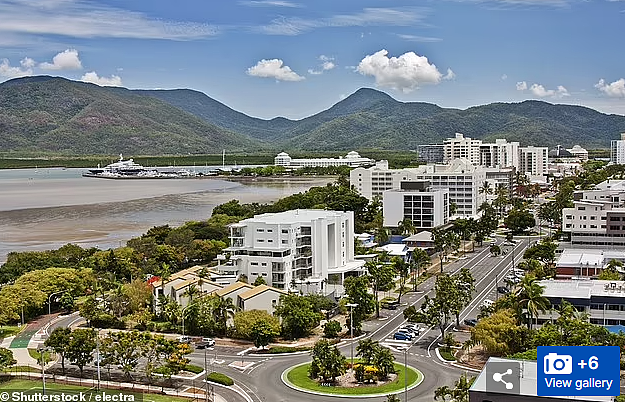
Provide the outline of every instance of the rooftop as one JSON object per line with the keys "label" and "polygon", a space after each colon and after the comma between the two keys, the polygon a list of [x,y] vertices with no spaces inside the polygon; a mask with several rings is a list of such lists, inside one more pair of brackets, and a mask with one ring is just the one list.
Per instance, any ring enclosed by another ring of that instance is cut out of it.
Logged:
{"label": "rooftop", "polygon": [[266,285],[259,285],[240,294],[239,295],[240,299],[246,300],[253,297],[258,295],[266,291],[271,291],[282,294],[288,294],[288,292],[279,289]]}
{"label": "rooftop", "polygon": [[602,267],[610,261],[614,259],[622,261],[625,261],[625,251],[617,250],[605,250],[601,248],[595,249],[564,249],[556,263],[556,267]]}
{"label": "rooftop", "polygon": [[591,296],[598,297],[625,297],[625,281],[591,280],[547,280],[537,282],[544,288],[543,293],[544,297],[557,298],[591,299]]}
{"label": "rooftop", "polygon": [[431,242],[432,240],[432,233],[428,231],[424,231],[417,233],[403,239],[402,241],[403,243],[408,242]]}
{"label": "rooftop", "polygon": [[283,224],[304,223],[308,223],[314,220],[338,217],[345,215],[347,213],[340,211],[336,211],[316,209],[298,209],[275,213],[268,213],[257,215],[252,218],[245,219],[236,224],[230,226],[243,226],[249,222],[272,224]]}

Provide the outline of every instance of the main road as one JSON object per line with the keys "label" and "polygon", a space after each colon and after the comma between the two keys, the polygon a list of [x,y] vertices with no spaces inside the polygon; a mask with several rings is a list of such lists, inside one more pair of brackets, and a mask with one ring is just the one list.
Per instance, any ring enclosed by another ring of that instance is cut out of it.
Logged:
{"label": "main road", "polygon": [[[286,356],[256,356],[252,355],[238,356],[234,350],[217,347],[216,351],[210,351],[210,362],[216,361],[222,363],[217,370],[231,376],[250,396],[253,402],[265,401],[270,402],[314,402],[337,401],[337,397],[314,395],[305,393],[291,389],[282,383],[281,376],[284,370],[291,366],[309,361],[309,354]],[[471,258],[459,259],[445,266],[443,271],[454,274],[464,267],[470,269],[476,281],[474,298],[460,315],[461,322],[467,318],[475,318],[479,312],[481,305],[485,299],[494,300],[497,296],[497,283],[502,283],[507,271],[511,268],[513,255],[516,264],[522,259],[522,255],[529,243],[528,239],[517,240],[514,245],[501,245],[506,254],[496,257],[491,255],[488,247],[477,248]],[[424,375],[424,381],[417,387],[408,392],[408,400],[415,402],[432,402],[435,388],[445,385],[451,386],[466,371],[439,360],[434,350],[440,338],[440,331],[433,329],[426,329],[414,342],[407,355],[408,364],[420,370]],[[380,342],[393,345],[398,362],[404,362],[404,353],[396,349],[405,348],[411,344],[391,340],[397,328],[405,322],[401,309],[393,311],[384,310],[385,318],[367,321],[363,327],[369,337]],[[436,278],[430,278],[419,286],[419,293],[409,293],[402,298],[402,302],[419,308],[425,295],[434,296],[433,288]],[[191,356],[192,363],[204,366],[204,352],[196,351]],[[242,371],[227,364],[238,360],[251,364],[248,368]],[[342,353],[349,356],[352,345],[349,341],[340,346]],[[383,401],[387,398],[370,398],[372,402]]]}

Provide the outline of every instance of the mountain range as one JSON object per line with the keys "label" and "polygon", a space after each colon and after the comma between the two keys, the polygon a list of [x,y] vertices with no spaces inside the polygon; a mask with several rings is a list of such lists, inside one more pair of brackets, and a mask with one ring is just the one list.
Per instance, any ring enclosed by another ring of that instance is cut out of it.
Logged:
{"label": "mountain range", "polygon": [[442,108],[433,104],[421,102],[400,102],[383,92],[367,88],[360,89],[328,109],[301,120],[278,118],[267,120],[252,117],[237,111],[200,92],[188,89],[160,90],[133,90],[115,87],[106,87],[49,76],[36,76],[14,79],[0,84],[0,151],[31,152],[49,152],[71,154],[116,154],[120,152],[137,155],[218,153],[222,148],[232,152],[244,152],[288,150],[299,151],[340,151],[360,149],[412,150],[419,144],[438,143],[459,131],[469,137],[487,140],[503,138],[526,145],[549,146],[579,144],[588,148],[605,148],[625,130],[625,116],[604,114],[582,106],[560,105],[539,101],[526,101],[518,103],[496,103],[465,109]]}

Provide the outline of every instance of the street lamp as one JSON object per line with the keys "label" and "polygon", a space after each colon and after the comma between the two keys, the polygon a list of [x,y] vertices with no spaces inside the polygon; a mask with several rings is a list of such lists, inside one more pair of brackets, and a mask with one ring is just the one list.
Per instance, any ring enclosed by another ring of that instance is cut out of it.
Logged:
{"label": "street lamp", "polygon": [[414,341],[407,346],[404,350],[404,381],[404,398],[405,402],[409,401],[408,400],[407,395],[408,382],[407,380],[408,376],[407,357],[408,350],[416,343],[416,338]]}
{"label": "street lamp", "polygon": [[40,362],[42,369],[42,386],[43,394],[44,396],[46,392],[45,373],[45,367],[46,363],[45,358],[45,352],[46,352],[52,349],[48,347],[39,347],[38,349]]}
{"label": "street lamp", "polygon": [[97,389],[99,392],[100,388],[101,377],[100,364],[100,359],[101,361],[100,354],[100,346],[99,335],[100,331],[96,327],[95,332],[96,330],[95,336],[96,334],[96,354],[97,374]]}
{"label": "street lamp", "polygon": [[349,303],[345,306],[350,308],[350,340],[351,338],[350,346],[351,366],[352,372],[353,370],[354,359],[353,354],[353,308],[358,306],[358,304],[356,303]]}
{"label": "street lamp", "polygon": [[61,291],[55,292],[49,295],[48,298],[48,318],[49,318],[48,322],[48,326],[50,325],[51,321],[51,316],[50,318],[51,312],[51,300],[52,296],[68,292],[70,290],[63,290]]}

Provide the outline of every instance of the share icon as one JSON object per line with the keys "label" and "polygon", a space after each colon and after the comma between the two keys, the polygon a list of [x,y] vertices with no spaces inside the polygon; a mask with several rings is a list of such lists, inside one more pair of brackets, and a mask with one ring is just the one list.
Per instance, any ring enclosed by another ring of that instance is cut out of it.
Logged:
{"label": "share icon", "polygon": [[506,389],[510,390],[513,389],[514,385],[512,382],[507,382],[502,378],[506,375],[510,375],[513,373],[512,369],[508,369],[508,370],[502,373],[493,373],[492,377],[493,381],[502,383],[505,385]]}

